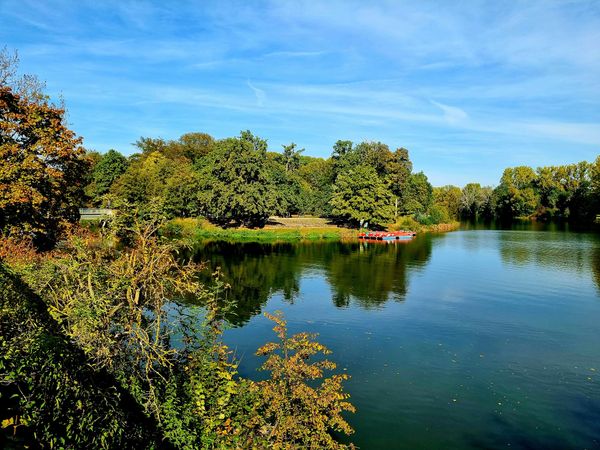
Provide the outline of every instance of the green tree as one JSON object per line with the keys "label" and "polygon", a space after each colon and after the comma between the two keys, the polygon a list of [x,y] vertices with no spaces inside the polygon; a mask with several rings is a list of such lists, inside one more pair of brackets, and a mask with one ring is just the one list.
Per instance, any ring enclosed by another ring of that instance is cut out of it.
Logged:
{"label": "green tree", "polygon": [[590,168],[590,194],[591,200],[590,205],[593,212],[594,218],[597,223],[600,213],[600,154],[591,165]]}
{"label": "green tree", "polygon": [[333,163],[333,181],[337,176],[337,175],[359,164],[360,164],[357,153],[354,150],[353,142],[348,140],[339,140],[334,144],[331,158]]}
{"label": "green tree", "polygon": [[185,159],[189,162],[194,163],[211,152],[214,146],[214,138],[206,133],[196,132],[183,134],[178,140],[166,140],[162,138],[153,138],[141,137],[134,145],[142,151],[142,154],[149,154],[154,152],[158,152],[169,159],[174,160],[181,160]]}
{"label": "green tree", "polygon": [[133,144],[142,151],[142,154],[148,154],[158,152],[163,154],[167,153],[166,149],[168,145],[167,141],[162,138],[153,138],[141,137]]}
{"label": "green tree", "polygon": [[219,141],[215,144],[215,148],[202,163],[200,175],[201,190],[200,195],[200,202],[207,217],[211,222],[224,226],[239,224],[250,227],[263,227],[275,208],[277,201],[268,176],[266,156],[266,142],[248,131],[243,131],[239,138],[230,138]]}
{"label": "green tree", "polygon": [[395,218],[397,218],[399,212],[405,209],[402,202],[404,202],[407,195],[407,187],[412,171],[412,163],[410,160],[408,150],[402,147],[394,152],[388,164],[387,172],[389,187],[394,197]]}
{"label": "green tree", "polygon": [[128,166],[128,162],[126,158],[118,152],[112,149],[102,156],[94,168],[93,173],[94,190],[93,194],[96,199],[108,193],[114,181],[126,171]]}
{"label": "green tree", "polygon": [[379,176],[385,176],[389,170],[389,165],[394,158],[394,156],[387,145],[380,142],[369,142],[365,141],[357,145],[354,150],[356,154],[356,158],[361,164],[370,166],[374,168]]}
{"label": "green tree", "polygon": [[527,166],[520,166],[513,168],[507,168],[503,173],[500,184],[495,191],[498,215],[503,218],[529,217],[535,212],[539,204],[539,197],[534,187],[537,178],[533,169]]}
{"label": "green tree", "polygon": [[199,177],[196,171],[194,171],[192,165],[184,161],[175,164],[173,174],[165,181],[164,202],[164,211],[167,217],[194,217],[200,215],[200,205],[198,195],[199,183]]}
{"label": "green tree", "polygon": [[291,215],[303,212],[304,208],[304,199],[303,192],[305,188],[305,183],[294,173],[286,170],[281,154],[270,152],[267,153],[267,177],[269,181],[269,187],[271,190],[271,194],[276,201],[272,212],[277,215],[287,217]]}
{"label": "green tree", "polygon": [[307,183],[302,193],[304,197],[303,203],[305,206],[305,212],[314,215],[324,217],[328,217],[332,214],[331,209],[330,200],[332,195],[334,171],[333,163],[332,159],[311,158],[307,163],[301,166],[298,172],[298,176]]}
{"label": "green tree", "polygon": [[478,183],[469,183],[462,189],[460,199],[460,210],[461,216],[468,219],[489,218],[492,210],[491,204],[493,191],[491,187],[483,187]]}
{"label": "green tree", "polygon": [[540,212],[541,215],[549,218],[560,216],[560,206],[561,200],[564,196],[564,189],[556,175],[556,167],[539,167],[536,172],[536,178],[535,187],[540,196],[540,202],[542,209]]}
{"label": "green tree", "polygon": [[213,150],[215,142],[214,138],[208,134],[199,132],[194,132],[190,133],[187,133],[181,136],[178,141],[178,144],[181,150],[181,154],[193,163],[194,163],[201,158],[207,155]]}
{"label": "green tree", "polygon": [[393,220],[394,216],[392,197],[385,182],[378,176],[376,170],[372,167],[359,165],[343,173],[339,174],[333,188],[333,194],[331,200],[332,214],[339,219],[355,226],[363,222],[375,225],[382,225]]}
{"label": "green tree", "polygon": [[460,215],[460,209],[462,192],[460,188],[452,185],[447,185],[445,186],[433,188],[434,204],[446,208],[451,219],[458,219]]}
{"label": "green tree", "polygon": [[133,205],[147,205],[151,202],[164,201],[165,191],[167,186],[166,182],[171,176],[175,175],[177,164],[158,151],[154,151],[145,155],[136,161],[130,164],[125,173],[114,182],[110,191],[117,199]]}
{"label": "green tree", "polygon": [[424,214],[433,202],[433,189],[426,176],[422,171],[415,174],[411,174],[407,182],[405,190],[404,190],[401,204],[402,204],[405,213],[410,214],[420,213]]}
{"label": "green tree", "polygon": [[305,149],[296,150],[297,145],[293,142],[288,145],[283,145],[283,159],[286,172],[291,172],[295,171],[299,168],[300,164],[300,157],[301,153],[305,151]]}

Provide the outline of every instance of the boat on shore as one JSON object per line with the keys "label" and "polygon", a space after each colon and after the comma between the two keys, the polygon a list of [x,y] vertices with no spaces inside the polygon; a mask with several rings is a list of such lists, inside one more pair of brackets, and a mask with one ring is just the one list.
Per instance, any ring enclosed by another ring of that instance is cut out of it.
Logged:
{"label": "boat on shore", "polygon": [[416,232],[403,230],[398,231],[368,231],[359,233],[358,237],[359,239],[372,240],[390,241],[399,240],[411,240],[416,236]]}

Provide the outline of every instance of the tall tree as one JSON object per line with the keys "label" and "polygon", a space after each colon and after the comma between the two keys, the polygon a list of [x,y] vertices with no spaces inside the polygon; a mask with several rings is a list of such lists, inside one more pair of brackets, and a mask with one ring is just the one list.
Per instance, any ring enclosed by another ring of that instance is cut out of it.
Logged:
{"label": "tall tree", "polygon": [[0,89],[0,229],[4,233],[30,237],[39,248],[50,247],[55,244],[64,228],[65,222],[77,220],[80,201],[83,196],[83,184],[86,168],[81,141],[65,124],[64,111],[38,96],[28,97],[16,94],[9,86],[3,85]]}
{"label": "tall tree", "polygon": [[301,179],[306,181],[308,185],[303,193],[304,196],[305,212],[316,216],[327,217],[331,215],[331,208],[330,201],[332,193],[334,171],[332,159],[311,158],[313,159],[300,167],[298,174]]}
{"label": "tall tree", "polygon": [[107,193],[115,180],[123,174],[127,170],[128,162],[126,158],[118,152],[112,149],[102,156],[95,166],[93,171],[94,191],[94,195],[97,199]]}
{"label": "tall tree", "polygon": [[200,195],[201,204],[208,219],[213,222],[223,226],[234,224],[240,224],[250,227],[263,227],[275,208],[277,202],[276,193],[270,185],[266,163],[266,142],[248,131],[243,131],[238,138],[229,138],[217,142],[214,149],[207,157],[200,174],[200,181],[202,188]]}
{"label": "tall tree", "polygon": [[394,197],[394,201],[395,217],[397,217],[399,212],[405,209],[403,203],[407,196],[407,187],[412,171],[412,163],[410,160],[408,150],[402,147],[394,152],[388,164],[388,179],[389,187]]}
{"label": "tall tree", "polygon": [[359,165],[346,172],[339,174],[334,185],[331,203],[333,215],[346,222],[355,226],[365,222],[375,225],[381,225],[391,222],[394,216],[394,212],[392,204],[392,197],[384,180],[379,177],[374,167]]}
{"label": "tall tree", "polygon": [[497,211],[500,217],[510,219],[518,217],[529,217],[534,213],[538,205],[539,197],[534,187],[536,180],[536,175],[532,168],[525,166],[520,166],[513,168],[507,168],[503,173],[500,184],[495,191],[497,206]]}
{"label": "tall tree", "polygon": [[369,142],[365,141],[357,145],[355,148],[356,155],[361,164],[367,165],[373,167],[379,176],[385,176],[389,170],[389,164],[393,161],[394,157],[389,148],[386,144],[379,142]]}
{"label": "tall tree", "polygon": [[406,184],[402,199],[402,205],[405,213],[410,214],[421,213],[425,213],[431,205],[433,201],[433,189],[426,176],[422,171],[415,174],[411,174]]}
{"label": "tall tree", "polygon": [[288,145],[282,145],[283,149],[283,156],[284,164],[286,172],[294,171],[298,169],[300,165],[300,154],[306,150],[303,149],[296,150],[297,145],[293,142]]}
{"label": "tall tree", "polygon": [[158,151],[154,151],[145,155],[138,160],[131,163],[123,175],[118,178],[113,184],[110,190],[111,194],[118,199],[127,203],[141,206],[163,201],[167,184],[166,183],[169,178],[176,174],[177,163],[171,160]]}
{"label": "tall tree", "polygon": [[464,218],[471,219],[488,218],[491,214],[491,203],[493,190],[489,187],[483,187],[478,183],[469,183],[462,189],[460,199],[460,210],[461,214]]}
{"label": "tall tree", "polygon": [[210,153],[214,147],[215,139],[208,134],[199,132],[191,132],[183,135],[179,138],[178,142],[182,155],[188,159],[193,163]]}
{"label": "tall tree", "polygon": [[200,206],[198,196],[199,181],[197,172],[193,170],[193,166],[186,161],[176,162],[172,175],[165,180],[164,203],[164,211],[167,217],[191,217],[198,216],[200,212]]}
{"label": "tall tree", "polygon": [[433,188],[434,204],[443,207],[447,210],[450,217],[455,220],[459,218],[461,206],[461,200],[462,192],[459,187],[450,185]]}

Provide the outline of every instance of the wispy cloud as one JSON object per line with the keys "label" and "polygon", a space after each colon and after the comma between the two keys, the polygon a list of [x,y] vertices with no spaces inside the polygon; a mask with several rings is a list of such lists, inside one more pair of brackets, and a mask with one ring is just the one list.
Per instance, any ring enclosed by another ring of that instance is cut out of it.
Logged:
{"label": "wispy cloud", "polygon": [[441,109],[444,114],[444,117],[449,124],[457,124],[465,120],[469,117],[466,112],[460,108],[453,106],[446,105],[435,101],[434,100],[430,100],[431,103]]}
{"label": "wispy cloud", "polygon": [[310,154],[327,156],[335,139],[374,139],[409,148],[416,168],[429,174],[434,183],[464,183],[475,177],[486,185],[496,182],[506,164],[556,164],[594,158],[600,151],[600,3],[583,0],[508,2],[473,1],[448,3],[441,9],[439,2],[332,0],[323,3],[306,0],[245,2],[142,2],[131,0],[96,2],[5,0],[0,3],[0,40],[20,51],[23,69],[47,81],[51,95],[63,92],[75,130],[101,151],[108,145],[127,151],[140,134],[172,136],[198,129],[223,137],[249,127],[266,138],[274,148],[293,139]]}
{"label": "wispy cloud", "polygon": [[250,81],[251,80],[247,80],[247,84],[250,89],[252,90],[256,97],[256,102],[257,106],[262,107],[266,98],[266,96],[265,91],[254,86]]}

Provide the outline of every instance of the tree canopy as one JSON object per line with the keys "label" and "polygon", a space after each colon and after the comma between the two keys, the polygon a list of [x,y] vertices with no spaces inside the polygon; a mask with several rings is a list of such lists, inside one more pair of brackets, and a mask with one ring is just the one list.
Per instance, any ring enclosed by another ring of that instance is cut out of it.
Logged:
{"label": "tree canopy", "polygon": [[251,227],[263,227],[277,203],[276,192],[272,189],[267,170],[266,147],[266,142],[248,131],[243,131],[238,138],[230,138],[222,140],[216,143],[215,148],[202,162],[202,166],[200,170],[200,202],[204,214],[213,222],[223,226],[235,224]]}
{"label": "tree canopy", "polygon": [[53,105],[45,98],[37,96],[29,97],[15,93],[11,87],[3,84],[0,88],[0,229],[3,234],[31,238],[37,247],[51,247],[61,235],[66,223],[79,220],[78,208],[82,194],[83,182],[86,170],[86,162],[83,158],[84,152],[80,145],[81,141],[64,123],[64,110]]}

